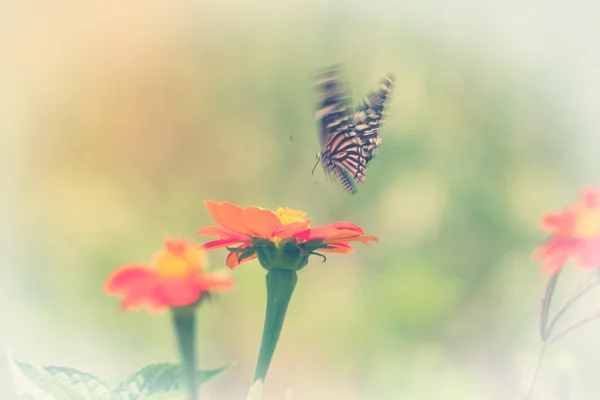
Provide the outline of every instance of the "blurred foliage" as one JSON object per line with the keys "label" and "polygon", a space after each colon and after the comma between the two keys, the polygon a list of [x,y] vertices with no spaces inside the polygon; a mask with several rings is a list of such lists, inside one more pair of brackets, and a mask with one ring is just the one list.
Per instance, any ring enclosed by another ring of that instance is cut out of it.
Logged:
{"label": "blurred foliage", "polygon": [[[544,282],[530,254],[542,238],[536,227],[541,215],[576,197],[578,187],[569,164],[565,123],[558,101],[542,79],[482,55],[475,49],[421,36],[390,16],[362,18],[362,10],[312,2],[295,7],[272,4],[264,13],[243,4],[234,12],[223,6],[201,7],[190,4],[129,9],[110,6],[100,11],[91,5],[53,15],[14,46],[28,42],[31,51],[23,57],[24,152],[19,159],[18,228],[18,268],[14,269],[14,284],[21,297],[11,320],[10,340],[20,358],[72,366],[114,379],[148,362],[176,360],[175,342],[166,316],[118,313],[117,300],[104,296],[101,288],[109,271],[127,262],[148,262],[166,234],[194,237],[195,230],[212,222],[201,201],[208,199],[274,208],[284,206],[306,210],[315,225],[348,219],[380,238],[380,243],[347,256],[333,255],[323,265],[314,260],[301,272],[265,390],[265,399],[278,399],[291,386],[294,399],[516,399],[528,385],[539,346],[533,325]],[[317,170],[314,184],[310,172],[319,149],[310,76],[315,69],[337,62],[345,64],[356,102],[386,73],[395,73],[397,84],[382,133],[383,143],[358,193],[351,197]],[[200,310],[200,350],[203,369],[238,360],[238,365],[205,390],[215,399],[244,398],[260,342],[265,303],[264,273],[254,261],[235,271],[236,290]],[[211,257],[212,267],[223,268],[225,252],[216,250]],[[552,394],[550,368],[538,389]],[[600,393],[593,385],[585,385],[592,399]]]}
{"label": "blurred foliage", "polygon": [[[124,379],[115,387],[111,388],[98,377],[72,368],[56,366],[48,366],[38,367],[15,360],[9,356],[8,362],[11,368],[15,390],[21,399],[29,398],[51,400],[165,400],[185,397],[184,385],[179,364],[159,363],[147,365]],[[233,365],[229,365],[213,370],[198,370],[196,374],[198,379],[198,386],[206,384],[228,370]]]}

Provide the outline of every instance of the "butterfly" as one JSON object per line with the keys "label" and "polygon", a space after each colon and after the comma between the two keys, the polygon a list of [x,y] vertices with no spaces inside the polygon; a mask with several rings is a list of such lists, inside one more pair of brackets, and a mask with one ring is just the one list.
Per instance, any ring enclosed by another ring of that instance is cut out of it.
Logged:
{"label": "butterfly", "polygon": [[355,183],[362,184],[365,180],[366,169],[382,141],[379,134],[385,103],[394,86],[394,75],[388,75],[352,110],[351,92],[347,89],[343,71],[339,64],[317,73],[314,85],[316,88],[318,109],[316,113],[316,118],[320,125],[320,133],[322,149],[317,156],[317,160],[313,172],[320,161],[327,175],[333,175],[337,178],[348,193],[353,194],[357,191]]}

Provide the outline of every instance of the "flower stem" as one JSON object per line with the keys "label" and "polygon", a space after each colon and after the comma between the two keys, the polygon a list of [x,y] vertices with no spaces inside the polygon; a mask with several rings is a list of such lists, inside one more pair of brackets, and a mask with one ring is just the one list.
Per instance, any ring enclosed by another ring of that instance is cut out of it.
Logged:
{"label": "flower stem", "polygon": [[529,391],[528,390],[527,400],[530,400],[533,393],[534,386],[538,376],[541,365],[542,360],[546,347],[546,342],[542,343],[542,347],[538,358],[537,363],[532,380],[530,384]]}
{"label": "flower stem", "polygon": [[567,310],[573,303],[597,285],[600,281],[596,275],[592,275],[591,279],[578,287],[561,305],[558,310],[556,314],[548,326],[546,333],[546,338],[543,340],[547,340],[553,329],[559,319]]}
{"label": "flower stem", "polygon": [[260,348],[253,382],[260,380],[264,382],[278,341],[286,314],[287,308],[297,281],[297,275],[295,271],[286,269],[274,268],[269,270],[266,276],[267,294],[267,300],[266,313],[261,344]]}
{"label": "flower stem", "polygon": [[593,321],[600,318],[600,312],[596,312],[596,313],[577,321],[554,336],[549,338],[546,342],[546,344],[550,344],[555,342],[567,335],[571,331],[583,325]]}
{"label": "flower stem", "polygon": [[539,315],[539,323],[540,335],[542,342],[545,342],[548,336],[549,329],[548,324],[548,315],[550,310],[550,306],[552,301],[554,292],[561,271],[561,269],[549,278],[546,288],[545,293],[542,299]]}
{"label": "flower stem", "polygon": [[195,338],[196,319],[195,316],[195,306],[188,306],[186,307],[175,307],[171,308],[172,320],[176,333],[181,362],[182,371],[182,376],[187,389],[189,400],[198,400],[199,396],[197,377]]}

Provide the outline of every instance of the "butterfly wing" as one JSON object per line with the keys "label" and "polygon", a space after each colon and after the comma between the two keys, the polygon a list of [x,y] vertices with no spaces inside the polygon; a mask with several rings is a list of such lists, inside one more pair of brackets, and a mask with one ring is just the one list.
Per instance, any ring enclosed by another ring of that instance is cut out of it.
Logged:
{"label": "butterfly wing", "polygon": [[363,144],[363,153],[368,165],[378,147],[381,143],[381,139],[379,133],[386,101],[394,86],[394,75],[388,75],[359,103],[353,116],[353,127],[356,134],[360,137]]}
{"label": "butterfly wing", "polygon": [[346,83],[341,65],[336,65],[317,74],[315,85],[317,93],[318,110],[316,116],[320,124],[322,150],[319,157],[327,173],[335,175],[346,191],[352,195],[357,191],[353,180],[360,184],[364,183],[366,168],[374,153],[381,142],[379,131],[384,109],[385,102],[393,87],[394,81],[393,76],[389,75],[372,91],[360,102],[355,112],[351,112],[351,95]]}
{"label": "butterfly wing", "polygon": [[355,185],[352,179],[349,174],[342,169],[337,167],[333,169],[333,173],[342,185],[345,191],[349,193],[350,194],[355,194],[357,190]]}
{"label": "butterfly wing", "polygon": [[352,126],[351,93],[345,79],[345,74],[341,65],[336,65],[316,73],[315,83],[317,102],[317,107],[316,118],[320,125],[321,141],[321,145],[324,146],[328,143],[333,135],[338,132],[351,130]]}
{"label": "butterfly wing", "polygon": [[364,176],[366,169],[366,160],[363,154],[362,147],[363,147],[361,139],[353,130],[348,131],[340,131],[333,134],[321,153],[321,160],[326,170],[333,173],[340,181],[346,190],[350,192],[347,180],[351,178],[360,183],[364,180]]}

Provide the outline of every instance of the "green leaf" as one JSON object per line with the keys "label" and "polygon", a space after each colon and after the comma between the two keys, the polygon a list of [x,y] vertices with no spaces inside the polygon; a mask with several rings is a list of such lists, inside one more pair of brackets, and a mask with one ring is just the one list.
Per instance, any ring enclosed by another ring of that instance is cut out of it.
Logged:
{"label": "green leaf", "polygon": [[204,384],[216,378],[237,364],[234,362],[219,368],[210,370],[198,370],[198,379],[201,384]]}
{"label": "green leaf", "polygon": [[267,247],[274,248],[275,246],[275,244],[271,241],[266,239],[258,238],[251,238],[251,240],[254,246]]}
{"label": "green leaf", "polygon": [[[179,365],[168,363],[157,363],[148,365],[144,367],[121,382],[113,392],[114,399],[125,400],[154,400],[171,399],[175,396],[184,393],[184,386]],[[214,370],[199,370],[197,373],[199,386],[204,384],[220,375],[233,366],[233,363]]]}
{"label": "green leaf", "polygon": [[324,241],[323,239],[320,239],[316,240],[312,240],[301,244],[300,247],[307,250],[309,253],[314,251],[320,248],[327,247],[324,245]]}
{"label": "green leaf", "polygon": [[559,270],[549,278],[544,295],[539,313],[540,313],[539,324],[540,336],[542,341],[545,342],[550,334],[549,330],[550,331],[553,324],[549,326],[548,321],[548,316],[552,299],[557,282],[561,272],[561,270]]}
{"label": "green leaf", "polygon": [[[62,379],[46,371],[44,367],[39,368],[32,365],[20,362],[8,355],[8,359],[17,395],[21,399],[25,399],[32,398],[36,400],[88,400],[95,399],[79,392],[77,387],[67,383]],[[96,399],[108,399],[108,397],[100,397]]]}
{"label": "green leaf", "polygon": [[254,249],[250,250],[248,250],[242,253],[238,258],[238,263],[240,263],[245,259],[254,255],[255,253]]}
{"label": "green leaf", "polygon": [[[19,400],[174,400],[176,396],[182,399],[186,398],[179,365],[166,363],[151,364],[142,368],[119,384],[114,390],[110,390],[108,386],[95,376],[72,368],[53,366],[36,367],[32,365],[20,362],[8,355],[9,364],[12,373],[17,395]],[[217,369],[197,371],[199,386],[212,380],[236,364],[232,363]]]}
{"label": "green leaf", "polygon": [[241,247],[237,248],[233,247],[226,247],[227,250],[234,253],[241,253],[245,252],[249,250],[249,248],[245,246],[246,247]]}
{"label": "green leaf", "polygon": [[318,248],[320,249],[335,249],[335,247],[330,245],[322,245],[322,246]]}
{"label": "green leaf", "polygon": [[323,258],[322,263],[326,262],[327,258],[322,254],[315,251],[314,251],[309,254],[314,255],[321,257]]}
{"label": "green leaf", "polygon": [[86,399],[93,400],[100,400],[109,399],[111,391],[107,384],[91,374],[77,370],[72,368],[55,366],[44,366],[43,369],[55,379],[59,381],[64,385],[72,389]]}

